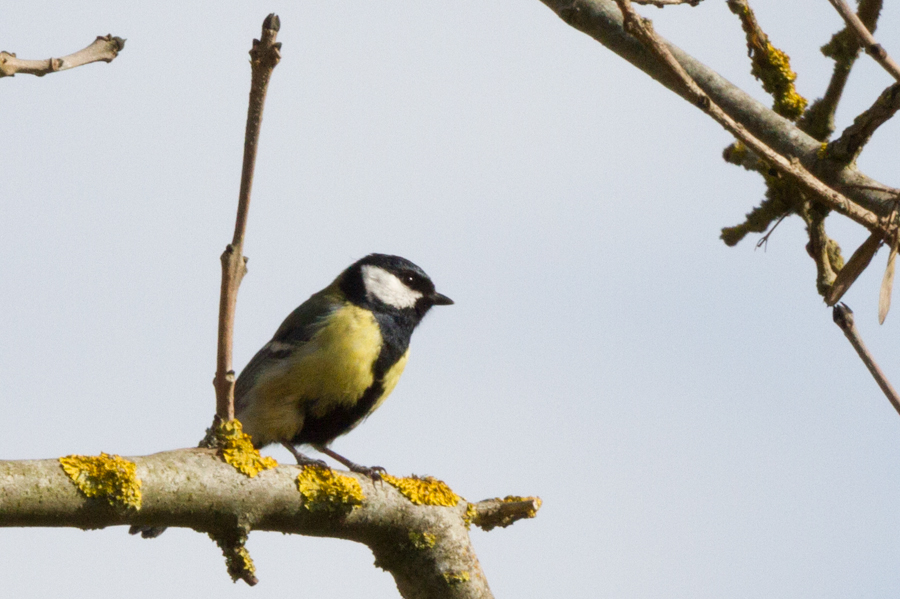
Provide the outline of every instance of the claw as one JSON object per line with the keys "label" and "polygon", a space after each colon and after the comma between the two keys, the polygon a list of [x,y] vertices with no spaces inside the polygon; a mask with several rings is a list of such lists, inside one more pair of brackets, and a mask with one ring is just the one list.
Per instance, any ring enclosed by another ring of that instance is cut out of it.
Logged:
{"label": "claw", "polygon": [[382,473],[386,473],[386,470],[382,467],[378,466],[368,467],[362,466],[351,462],[351,463],[347,465],[350,471],[362,474],[370,478],[374,481],[383,481]]}

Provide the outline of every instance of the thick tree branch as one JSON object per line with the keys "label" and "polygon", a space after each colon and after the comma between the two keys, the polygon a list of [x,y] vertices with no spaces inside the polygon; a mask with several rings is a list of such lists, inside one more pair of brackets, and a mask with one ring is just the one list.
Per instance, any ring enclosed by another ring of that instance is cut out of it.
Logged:
{"label": "thick tree branch", "polygon": [[629,0],[616,0],[625,18],[625,29],[643,42],[674,77],[682,93],[760,157],[781,173],[791,179],[803,190],[820,202],[872,230],[881,230],[886,237],[893,231],[881,221],[876,214],[860,206],[824,184],[803,167],[796,158],[790,160],[775,151],[753,135],[718,106],[694,81],[672,54],[669,48],[655,35],[649,22],[640,17],[634,10]]}
{"label": "thick tree branch", "polygon": [[517,497],[470,504],[462,499],[449,507],[415,504],[390,483],[374,482],[366,476],[343,472],[334,473],[358,483],[363,498],[359,505],[330,503],[333,498],[302,495],[298,486],[299,466],[283,465],[249,478],[218,458],[212,449],[186,449],[130,458],[142,497],[139,509],[115,504],[102,496],[88,497],[75,485],[58,460],[0,461],[0,526],[79,527],[87,530],[119,525],[180,526],[208,533],[216,539],[236,539],[239,547],[249,531],[269,531],[346,539],[362,543],[371,548],[379,566],[392,574],[403,597],[428,598],[487,598],[492,597],[469,538],[467,527],[470,522],[484,527],[505,526],[523,517],[534,517],[541,500]]}
{"label": "thick tree branch", "polygon": [[235,374],[233,368],[233,333],[238,289],[246,270],[246,259],[242,253],[263,110],[268,85],[272,72],[279,61],[281,44],[275,42],[280,25],[278,15],[270,14],[263,23],[261,40],[254,40],[251,52],[251,87],[245,135],[244,156],[237,214],[233,239],[221,256],[222,268],[217,348],[217,367],[214,383],[216,394],[216,418],[221,422],[234,420],[234,396]]}
{"label": "thick tree branch", "polygon": [[[666,44],[672,55],[690,77],[722,112],[776,152],[785,156],[794,157],[809,171],[813,172],[824,182],[844,189],[847,196],[869,211],[885,216],[890,213],[893,205],[892,195],[874,190],[883,185],[854,169],[846,168],[842,165],[833,165],[819,157],[821,143],[769,109],[726,80],[720,75],[675,46]],[[613,0],[541,0],[571,26],[589,35],[673,91],[692,103],[697,99],[653,53],[625,31],[621,13]]]}
{"label": "thick tree branch", "polygon": [[13,76],[17,74],[32,74],[40,77],[50,73],[62,71],[95,62],[111,62],[124,47],[126,39],[109,34],[105,36],[99,36],[87,47],[79,51],[61,58],[52,58],[44,60],[25,60],[17,58],[15,53],[0,52],[0,78]]}

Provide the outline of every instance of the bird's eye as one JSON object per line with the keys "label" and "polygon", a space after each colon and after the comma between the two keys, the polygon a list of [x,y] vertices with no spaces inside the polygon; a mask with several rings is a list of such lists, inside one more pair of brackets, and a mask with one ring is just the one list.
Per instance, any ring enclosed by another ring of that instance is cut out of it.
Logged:
{"label": "bird's eye", "polygon": [[411,284],[416,280],[414,276],[410,274],[403,276],[404,283]]}

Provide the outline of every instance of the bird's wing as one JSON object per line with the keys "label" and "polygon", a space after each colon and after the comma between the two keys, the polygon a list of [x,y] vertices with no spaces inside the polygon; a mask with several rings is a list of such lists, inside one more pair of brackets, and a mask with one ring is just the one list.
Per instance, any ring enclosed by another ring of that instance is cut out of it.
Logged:
{"label": "bird's wing", "polygon": [[275,367],[312,339],[324,325],[328,315],[341,306],[343,302],[340,297],[335,295],[334,290],[330,287],[315,294],[293,311],[283,322],[270,342],[258,351],[242,371],[235,384],[235,410],[240,411],[249,392],[262,373],[271,368]]}

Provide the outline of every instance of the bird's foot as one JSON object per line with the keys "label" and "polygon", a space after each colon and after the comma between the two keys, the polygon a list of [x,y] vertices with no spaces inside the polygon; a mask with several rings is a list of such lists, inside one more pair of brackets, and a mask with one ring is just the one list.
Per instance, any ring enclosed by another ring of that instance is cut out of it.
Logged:
{"label": "bird's foot", "polygon": [[326,446],[316,446],[317,450],[331,457],[339,462],[353,472],[362,474],[370,478],[374,481],[382,481],[383,479],[381,474],[386,472],[385,468],[379,466],[369,467],[362,466],[338,454]]}
{"label": "bird's foot", "polygon": [[297,463],[302,466],[311,466],[329,470],[332,468],[323,460],[314,459],[303,456],[297,458]]}
{"label": "bird's foot", "polygon": [[350,464],[347,464],[348,469],[353,472],[362,474],[370,478],[374,481],[383,481],[382,473],[386,473],[385,468],[378,466],[368,467],[357,464],[351,462]]}
{"label": "bird's foot", "polygon": [[298,464],[302,466],[312,466],[330,470],[330,468],[326,462],[322,460],[318,460],[310,458],[302,453],[288,442],[282,442],[282,444],[295,458]]}

